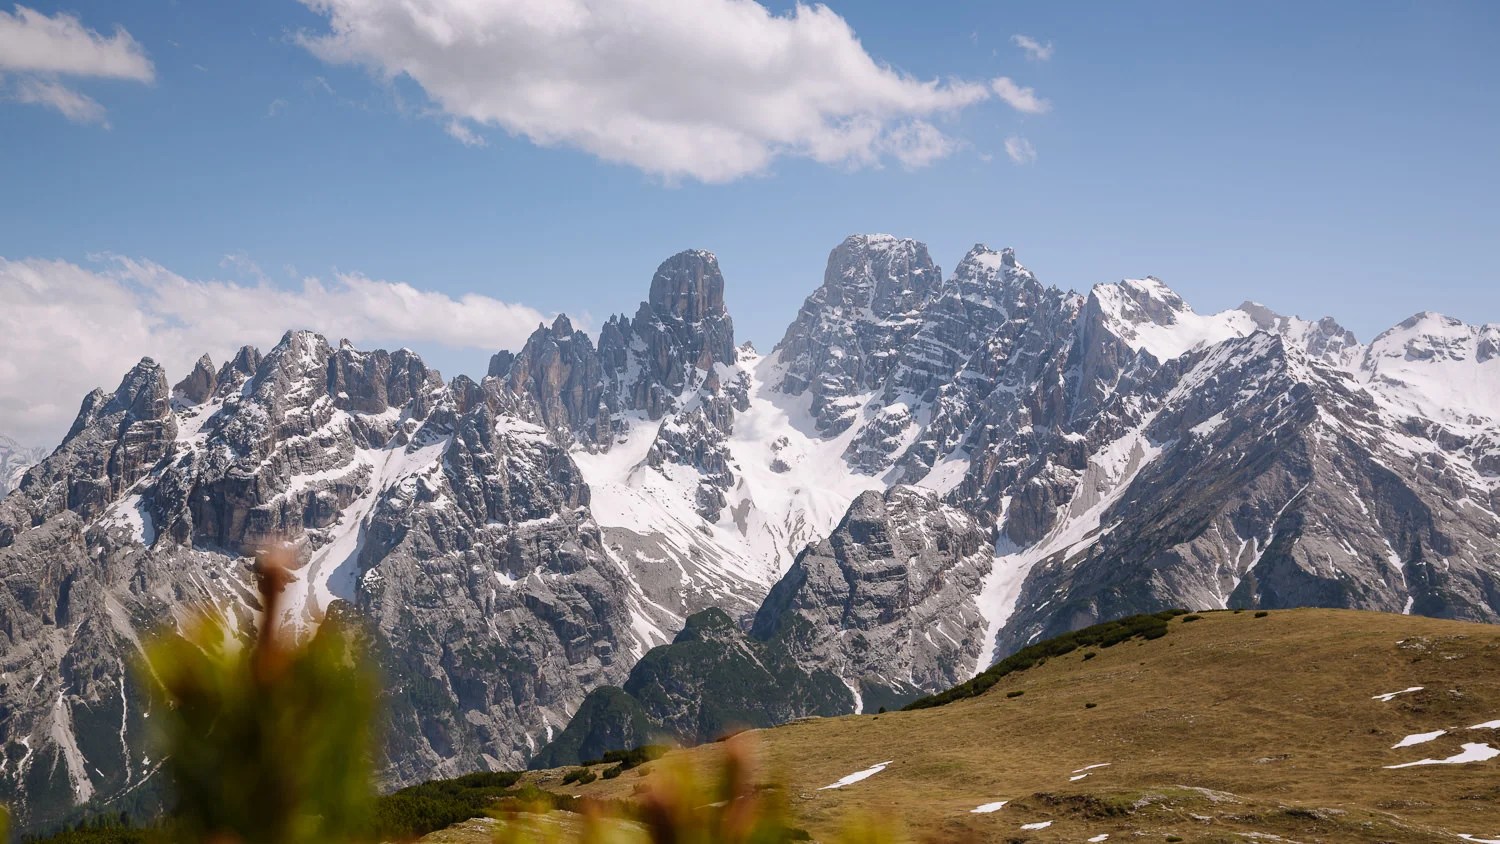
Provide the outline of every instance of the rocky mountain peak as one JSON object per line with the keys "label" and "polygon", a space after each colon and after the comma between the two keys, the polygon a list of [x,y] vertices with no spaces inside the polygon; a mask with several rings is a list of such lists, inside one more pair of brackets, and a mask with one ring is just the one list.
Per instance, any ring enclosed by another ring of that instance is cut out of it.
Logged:
{"label": "rocky mountain peak", "polygon": [[502,379],[510,391],[534,404],[543,425],[568,440],[577,435],[591,442],[598,434],[597,426],[601,417],[600,404],[605,388],[599,356],[587,334],[575,330],[566,315],[558,314],[551,326],[539,325],[529,338],[519,354],[501,351],[491,359],[490,374]]}
{"label": "rocky mountain peak", "polygon": [[912,239],[880,234],[850,235],[830,252],[822,287],[807,299],[804,310],[810,305],[849,310],[845,317],[883,320],[909,313],[927,301],[941,283],[941,270],[932,260],[925,244]]}
{"label": "rocky mountain peak", "polygon": [[1007,248],[997,252],[982,244],[976,244],[965,256],[955,269],[952,279],[944,288],[953,287],[952,293],[980,300],[990,300],[1004,310],[1018,296],[1035,295],[1043,289],[1032,272],[1018,262],[1013,249]]}
{"label": "rocky mountain peak", "polygon": [[1246,300],[1236,310],[1247,315],[1257,329],[1282,336],[1293,348],[1300,349],[1312,357],[1337,366],[1350,366],[1362,349],[1354,334],[1341,326],[1331,316],[1310,322],[1297,317],[1284,316],[1259,303]]}
{"label": "rocky mountain peak", "polygon": [[693,324],[708,318],[727,316],[724,301],[724,280],[715,255],[705,250],[686,250],[669,258],[659,266],[651,281],[648,302],[655,312],[664,316],[669,315]]}
{"label": "rocky mountain peak", "polygon": [[1401,408],[1402,412],[1421,419],[1442,419],[1465,425],[1500,419],[1500,325],[1471,325],[1454,318],[1430,311],[1416,314],[1372,340],[1359,363],[1359,376],[1364,382],[1381,385],[1384,395]]}
{"label": "rocky mountain peak", "polygon": [[123,411],[126,416],[121,425],[128,425],[136,421],[151,421],[164,419],[171,415],[170,394],[164,369],[150,357],[145,357],[126,374],[109,402],[100,412],[106,414]]}
{"label": "rocky mountain peak", "polygon": [[830,252],[822,285],[807,298],[776,350],[785,369],[777,388],[788,394],[812,393],[812,407],[818,430],[832,436],[853,424],[853,397],[881,387],[895,367],[903,347],[922,326],[918,314],[929,304],[943,282],[940,268],[933,262],[924,243],[888,235],[850,235]]}
{"label": "rocky mountain peak", "polygon": [[198,360],[192,369],[173,389],[173,397],[186,404],[193,405],[201,404],[213,395],[217,386],[217,374],[210,356],[204,353]]}

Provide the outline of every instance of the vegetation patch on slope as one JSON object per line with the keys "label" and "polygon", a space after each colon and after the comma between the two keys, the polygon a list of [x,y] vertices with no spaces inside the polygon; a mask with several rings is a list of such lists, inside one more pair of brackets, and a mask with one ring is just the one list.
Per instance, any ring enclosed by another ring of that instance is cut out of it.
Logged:
{"label": "vegetation patch on slope", "polygon": [[1186,614],[1187,610],[1173,609],[1151,614],[1136,615],[1095,625],[1029,646],[1002,660],[970,680],[943,692],[916,700],[906,706],[904,710],[915,710],[945,705],[954,701],[978,696],[987,691],[1005,676],[1026,670],[1043,663],[1049,658],[1065,655],[1083,647],[1107,648],[1132,639],[1152,640],[1166,636],[1169,630],[1168,622],[1175,617]]}

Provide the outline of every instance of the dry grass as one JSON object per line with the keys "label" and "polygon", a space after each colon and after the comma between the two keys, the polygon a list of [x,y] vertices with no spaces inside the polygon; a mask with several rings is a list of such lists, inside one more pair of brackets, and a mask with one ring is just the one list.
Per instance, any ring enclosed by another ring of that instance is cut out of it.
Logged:
{"label": "dry grass", "polygon": [[[1107,832],[1110,840],[1246,841],[1265,834],[1295,841],[1458,842],[1457,833],[1500,838],[1500,761],[1389,770],[1381,766],[1456,754],[1464,741],[1500,745],[1500,731],[1465,729],[1500,717],[1500,627],[1403,616],[1332,610],[1294,610],[1269,614],[1217,612],[1191,624],[1174,619],[1170,635],[1152,642],[1133,641],[1100,651],[1087,661],[1082,650],[1005,678],[984,696],[929,710],[815,720],[757,732],[765,770],[787,786],[796,821],[822,840],[831,840],[849,817],[887,817],[918,840],[1079,841]],[[550,791],[628,799],[654,766],[580,788],[560,787],[562,770],[529,775]],[[818,790],[848,774],[891,759],[888,769],[846,789]],[[1453,731],[1435,741],[1395,751],[1390,747],[1406,735],[1438,729]],[[678,753],[706,766],[722,748],[711,745]],[[1411,686],[1426,688],[1382,703],[1371,696]],[[1011,801],[996,813],[976,815],[970,809],[999,799]],[[1069,781],[1074,770],[1101,763],[1082,780]],[[1021,824],[1053,821],[1043,830],[1023,831]]]}

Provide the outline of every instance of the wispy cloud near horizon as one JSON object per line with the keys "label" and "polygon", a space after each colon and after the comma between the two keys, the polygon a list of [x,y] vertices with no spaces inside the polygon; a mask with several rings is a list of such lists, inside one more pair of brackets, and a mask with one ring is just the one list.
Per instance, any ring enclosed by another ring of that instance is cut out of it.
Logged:
{"label": "wispy cloud near horizon", "polygon": [[336,273],[327,281],[310,276],[291,286],[273,285],[240,255],[225,260],[257,280],[250,283],[185,278],[152,261],[110,256],[96,269],[61,260],[0,258],[0,396],[0,432],[30,445],[54,444],[72,421],[83,396],[96,387],[112,391],[125,371],[144,355],[158,360],[174,381],[183,377],[196,359],[206,352],[220,364],[246,343],[268,349],[289,329],[312,329],[334,342],[346,338],[357,344],[384,343],[489,351],[519,347],[545,316],[534,309],[477,294],[455,296],[353,273]]}

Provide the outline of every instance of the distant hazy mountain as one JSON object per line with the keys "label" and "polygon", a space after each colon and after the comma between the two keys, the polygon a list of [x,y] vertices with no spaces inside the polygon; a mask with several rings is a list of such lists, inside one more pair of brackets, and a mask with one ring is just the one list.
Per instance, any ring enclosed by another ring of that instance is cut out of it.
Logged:
{"label": "distant hazy mountain", "polygon": [[11,438],[0,435],[0,498],[18,486],[27,469],[39,462],[48,455],[46,449],[23,447]]}

